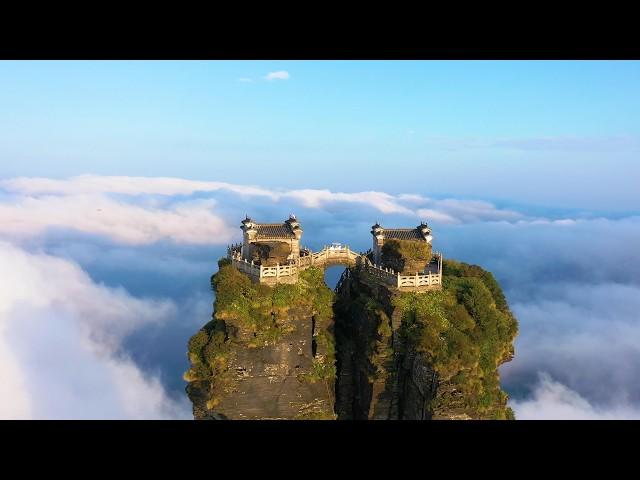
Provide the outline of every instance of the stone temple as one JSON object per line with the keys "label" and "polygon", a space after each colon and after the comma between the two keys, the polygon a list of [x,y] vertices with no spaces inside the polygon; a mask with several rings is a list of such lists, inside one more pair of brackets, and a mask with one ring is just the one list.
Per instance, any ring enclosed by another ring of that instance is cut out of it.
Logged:
{"label": "stone temple", "polygon": [[431,230],[425,222],[421,222],[416,228],[390,228],[386,229],[377,223],[372,226],[371,234],[373,235],[373,246],[372,248],[374,263],[381,264],[382,250],[383,246],[386,239],[392,239],[413,241],[431,243],[433,238],[431,234]]}
{"label": "stone temple", "polygon": [[266,266],[277,263],[284,264],[296,260],[300,255],[300,241],[303,231],[294,214],[290,216],[284,223],[257,223],[247,216],[242,222],[241,228],[243,232],[242,259],[249,261],[260,262]]}
{"label": "stone temple", "polygon": [[299,272],[312,266],[322,268],[338,264],[362,269],[371,281],[402,290],[423,291],[440,289],[442,284],[442,254],[431,250],[432,235],[430,226],[423,222],[415,228],[384,228],[377,223],[372,226],[373,248],[366,252],[355,252],[346,245],[335,243],[316,252],[301,246],[302,228],[294,214],[282,223],[258,223],[248,216],[240,223],[244,238],[241,244],[229,245],[228,258],[237,269],[249,275],[253,281],[273,285],[284,283],[297,283]]}

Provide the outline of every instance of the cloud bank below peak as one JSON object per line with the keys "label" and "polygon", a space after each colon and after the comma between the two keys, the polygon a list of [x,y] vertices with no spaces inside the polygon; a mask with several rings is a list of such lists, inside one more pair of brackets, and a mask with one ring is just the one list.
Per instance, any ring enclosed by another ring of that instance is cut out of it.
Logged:
{"label": "cloud bank below peak", "polygon": [[511,401],[510,405],[517,413],[517,419],[522,420],[607,420],[630,419],[640,419],[640,408],[636,405],[623,402],[602,406],[595,405],[576,392],[565,385],[555,380],[547,372],[539,372],[538,381],[531,397],[518,401]]}
{"label": "cloud bank below peak", "polygon": [[107,419],[144,419],[189,418],[189,409],[186,400],[176,401],[169,397],[158,378],[144,374],[121,349],[122,341],[132,332],[146,325],[165,323],[177,315],[176,307],[171,301],[134,298],[122,289],[110,288],[97,284],[74,262],[44,254],[29,253],[12,245],[0,242],[0,262],[12,275],[0,278],[0,390],[3,400],[0,404],[0,419],[68,419],[72,418]]}
{"label": "cloud bank below peak", "polygon": [[[359,238],[367,231],[362,222],[381,220],[382,224],[411,226],[423,219],[435,224],[438,245],[448,257],[485,266],[497,277],[521,326],[514,360],[501,368],[502,383],[510,394],[517,418],[636,418],[640,390],[635,373],[639,367],[637,317],[640,280],[636,245],[640,227],[640,216],[621,218],[539,218],[479,200],[430,198],[416,193],[391,193],[375,191],[337,192],[326,189],[279,190],[250,185],[195,181],[177,178],[82,176],[65,179],[17,178],[0,181],[0,262],[16,274],[0,291],[0,379],[0,394],[12,400],[0,414],[3,418],[163,418],[189,416],[179,404],[170,399],[183,393],[184,345],[192,331],[210,318],[210,274],[220,250],[210,246],[239,238],[238,219],[246,210],[257,219],[271,222],[292,209],[320,242]],[[53,399],[45,406],[37,401],[44,392]],[[184,319],[192,319],[194,327],[185,327]]]}
{"label": "cloud bank below peak", "polygon": [[118,243],[137,245],[149,244],[163,240],[189,244],[224,244],[230,241],[236,232],[236,225],[229,222],[237,213],[231,213],[238,200],[260,199],[260,205],[290,202],[312,210],[355,207],[371,208],[385,215],[399,214],[414,218],[408,222],[425,220],[446,224],[495,221],[529,221],[528,217],[516,211],[499,208],[489,202],[476,200],[434,199],[418,194],[392,194],[378,191],[336,192],[326,189],[301,189],[283,190],[264,188],[259,186],[210,181],[197,181],[179,178],[83,175],[64,179],[20,177],[0,181],[0,235],[22,238],[42,233],[51,228],[65,228],[106,237]]}

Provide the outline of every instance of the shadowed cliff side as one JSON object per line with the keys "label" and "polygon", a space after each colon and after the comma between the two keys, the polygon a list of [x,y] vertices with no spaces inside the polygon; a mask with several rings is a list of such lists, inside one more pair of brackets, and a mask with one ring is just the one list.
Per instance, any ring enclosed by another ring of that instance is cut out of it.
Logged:
{"label": "shadowed cliff side", "polygon": [[212,286],[216,294],[213,319],[189,340],[189,357],[192,367],[183,375],[188,384],[186,391],[193,404],[194,418],[199,419],[213,418],[244,419],[334,419],[335,351],[334,347],[332,309],[334,294],[324,283],[323,270],[310,268],[301,273],[297,284],[270,286],[255,283],[224,260],[220,260],[218,272],[212,277]]}
{"label": "shadowed cliff side", "polygon": [[517,322],[508,308],[504,295],[492,274],[477,266],[449,260],[444,263],[444,290],[420,293],[392,290],[371,280],[362,269],[353,269],[346,281],[341,282],[335,307],[338,375],[336,410],[339,419],[514,419],[512,410],[506,406],[507,396],[500,388],[497,367],[513,357],[513,340],[517,333]]}

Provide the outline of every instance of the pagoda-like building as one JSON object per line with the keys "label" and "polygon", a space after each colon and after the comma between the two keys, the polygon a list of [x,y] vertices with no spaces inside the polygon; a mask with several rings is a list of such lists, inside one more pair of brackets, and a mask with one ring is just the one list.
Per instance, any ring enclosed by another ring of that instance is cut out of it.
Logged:
{"label": "pagoda-like building", "polygon": [[416,228],[384,228],[378,223],[372,226],[371,234],[373,235],[373,244],[372,248],[373,256],[373,260],[375,264],[380,264],[382,260],[382,249],[386,240],[391,239],[404,240],[420,242],[425,242],[431,244],[433,238],[430,227],[425,222],[421,222]]}
{"label": "pagoda-like building", "polygon": [[300,242],[303,231],[294,214],[282,223],[257,223],[247,216],[242,222],[243,240],[241,252],[241,258],[249,262],[253,261],[266,265],[278,263],[282,264],[296,262],[300,255]]}

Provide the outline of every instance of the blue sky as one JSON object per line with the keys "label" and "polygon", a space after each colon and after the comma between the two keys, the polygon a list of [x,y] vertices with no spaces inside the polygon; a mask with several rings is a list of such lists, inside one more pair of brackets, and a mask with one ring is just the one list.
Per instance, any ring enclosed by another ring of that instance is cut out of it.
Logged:
{"label": "blue sky", "polygon": [[[0,62],[0,265],[12,273],[0,279],[0,418],[191,418],[181,375],[187,367],[186,342],[211,317],[212,295],[208,281],[228,243],[240,241],[239,221],[247,212],[259,221],[278,221],[295,212],[304,227],[303,243],[314,249],[339,240],[364,251],[370,244],[369,225],[412,226],[426,219],[434,230],[434,247],[448,257],[481,265],[495,273],[520,324],[515,359],[501,368],[502,379],[518,418],[640,418],[640,322],[640,253],[640,130],[640,62],[345,62],[95,62]],[[330,283],[341,271],[333,270],[326,277]]]}
{"label": "blue sky", "polygon": [[[0,176],[40,175],[63,177],[86,173],[110,175],[157,175],[258,184],[271,187],[329,188],[337,191],[378,190],[487,198],[502,202],[522,202],[545,207],[563,207],[627,211],[640,201],[634,181],[639,175],[640,134],[637,113],[640,109],[640,63],[631,61],[303,61],[41,62],[0,62]],[[265,80],[268,72],[287,71],[289,79]]]}

